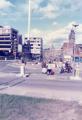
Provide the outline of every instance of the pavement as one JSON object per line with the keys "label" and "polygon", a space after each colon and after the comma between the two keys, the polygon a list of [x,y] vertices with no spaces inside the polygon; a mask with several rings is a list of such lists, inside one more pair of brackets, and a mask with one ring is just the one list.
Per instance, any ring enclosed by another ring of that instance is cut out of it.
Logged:
{"label": "pavement", "polygon": [[37,98],[27,97],[23,96],[25,97],[18,96],[8,95],[1,95],[0,93],[0,120],[82,120],[82,107],[78,102],[72,101],[73,102],[59,100],[45,99]]}
{"label": "pavement", "polygon": [[[82,81],[80,80],[71,80],[69,79],[72,74],[59,74],[57,71],[57,74],[49,76],[50,75],[42,74],[41,71],[41,65],[39,64],[27,63],[26,67],[25,68],[25,74],[28,74],[29,72],[30,76],[28,77],[21,77],[19,76],[20,72],[20,65],[21,65],[20,61],[3,61],[1,62],[0,63],[0,93],[2,94],[17,95],[28,96],[35,97],[56,99],[71,100],[80,101],[78,102],[82,103],[82,95],[81,97],[82,91]],[[81,64],[80,66],[82,66]]]}

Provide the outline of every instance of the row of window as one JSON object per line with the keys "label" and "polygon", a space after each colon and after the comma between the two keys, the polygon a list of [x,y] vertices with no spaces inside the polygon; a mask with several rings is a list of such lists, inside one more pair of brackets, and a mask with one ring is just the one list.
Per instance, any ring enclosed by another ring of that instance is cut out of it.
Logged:
{"label": "row of window", "polygon": [[11,42],[0,42],[0,44],[11,44]]}
{"label": "row of window", "polygon": [[31,49],[41,49],[39,48],[35,48],[31,47]]}
{"label": "row of window", "polygon": [[7,38],[3,37],[5,38],[0,38],[0,40],[10,40],[10,37],[5,37]]}
{"label": "row of window", "polygon": [[29,41],[33,43],[38,43],[42,41],[31,41],[33,40]]}
{"label": "row of window", "polygon": [[11,46],[0,46],[0,48],[11,48]]}
{"label": "row of window", "polygon": [[[0,40],[0,44],[11,44],[11,42],[10,41],[6,42],[8,41],[4,42],[1,42]],[[17,45],[17,43],[12,43],[12,45]]]}
{"label": "row of window", "polygon": [[[36,46],[41,46],[41,44],[36,44]],[[32,46],[34,46],[34,44],[29,44]]]}
{"label": "row of window", "polygon": [[0,34],[0,36],[10,36],[10,34]]}

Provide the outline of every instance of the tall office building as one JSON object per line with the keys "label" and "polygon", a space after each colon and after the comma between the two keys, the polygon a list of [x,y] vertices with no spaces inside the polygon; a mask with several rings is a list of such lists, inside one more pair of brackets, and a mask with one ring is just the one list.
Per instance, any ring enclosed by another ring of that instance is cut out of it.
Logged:
{"label": "tall office building", "polygon": [[3,26],[5,27],[1,26],[0,27],[0,56],[2,52],[3,53],[7,53],[6,54],[10,53],[15,54],[18,52],[18,31],[15,29],[8,26]]}
{"label": "tall office building", "polygon": [[[42,60],[43,57],[43,39],[38,37],[30,37],[30,40],[28,40],[28,38],[26,36],[25,41],[27,41],[27,45],[28,43],[31,43],[29,44],[30,45],[30,54],[32,59],[35,59],[35,60]],[[29,41],[29,42],[28,42]]]}

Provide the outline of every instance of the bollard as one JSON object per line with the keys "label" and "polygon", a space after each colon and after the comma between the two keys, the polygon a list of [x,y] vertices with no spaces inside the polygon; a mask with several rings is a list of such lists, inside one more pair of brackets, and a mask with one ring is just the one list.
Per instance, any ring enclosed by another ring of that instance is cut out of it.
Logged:
{"label": "bollard", "polygon": [[75,76],[79,77],[80,73],[78,72],[80,72],[78,67],[77,69],[76,67],[76,72]]}
{"label": "bollard", "polygon": [[7,61],[7,58],[5,56],[5,61]]}
{"label": "bollard", "polygon": [[80,73],[79,65],[77,63],[76,68],[76,69],[74,73],[74,76],[71,76],[70,79],[73,80],[81,80]]}
{"label": "bollard", "polygon": [[20,69],[20,75],[21,77],[25,77],[25,65],[23,64],[21,64]]}

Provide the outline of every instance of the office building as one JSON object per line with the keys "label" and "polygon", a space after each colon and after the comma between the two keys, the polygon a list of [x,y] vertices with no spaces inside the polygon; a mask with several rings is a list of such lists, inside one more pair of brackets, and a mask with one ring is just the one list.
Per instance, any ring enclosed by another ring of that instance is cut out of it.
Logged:
{"label": "office building", "polygon": [[56,60],[57,62],[59,60],[60,62],[61,54],[61,49],[49,48],[48,49],[44,49],[43,53],[43,57],[44,61],[48,61],[47,62]]}
{"label": "office building", "polygon": [[22,46],[22,51],[23,57],[28,58],[26,59],[31,59],[31,55],[30,48],[30,42],[28,40],[26,44],[25,42]]}
{"label": "office building", "polygon": [[[28,40],[28,38],[25,38],[25,41],[27,41],[27,44],[29,43],[30,46],[30,50],[29,50],[31,57],[32,60],[42,60],[43,59],[43,39],[38,37],[30,37],[30,39]],[[28,42],[29,41],[29,42]]]}
{"label": "office building", "polygon": [[18,51],[18,31],[15,29],[8,26],[3,26],[5,27],[1,26],[0,27],[0,55],[2,55],[6,54],[7,56],[8,53],[12,53],[12,54],[16,55],[16,54]]}

